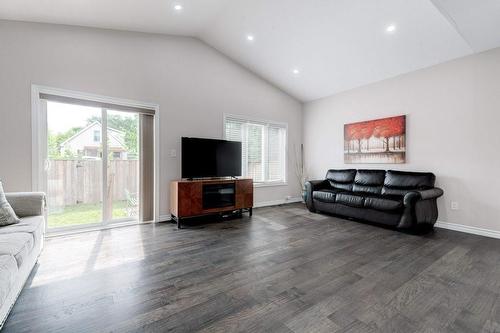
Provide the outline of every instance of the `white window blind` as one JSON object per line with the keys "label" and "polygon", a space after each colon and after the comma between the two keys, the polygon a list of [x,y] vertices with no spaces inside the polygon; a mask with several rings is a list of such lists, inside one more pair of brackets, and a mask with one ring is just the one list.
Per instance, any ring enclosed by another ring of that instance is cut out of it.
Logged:
{"label": "white window blind", "polygon": [[226,116],[224,119],[224,136],[226,140],[238,141],[242,142],[242,176],[253,178],[255,183],[282,183],[286,182],[286,146],[287,128],[285,124],[274,123],[270,122],[252,120],[237,116]]}

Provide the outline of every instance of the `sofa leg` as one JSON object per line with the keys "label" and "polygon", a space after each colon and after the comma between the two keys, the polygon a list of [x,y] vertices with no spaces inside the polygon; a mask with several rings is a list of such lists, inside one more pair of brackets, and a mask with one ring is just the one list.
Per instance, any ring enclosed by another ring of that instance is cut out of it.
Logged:
{"label": "sofa leg", "polygon": [[312,213],[317,213],[317,210],[313,208],[309,208],[308,206],[308,210]]}
{"label": "sofa leg", "polygon": [[418,232],[423,234],[433,232],[434,230],[434,225],[432,224],[428,224],[427,223],[423,224],[417,225],[417,228]]}

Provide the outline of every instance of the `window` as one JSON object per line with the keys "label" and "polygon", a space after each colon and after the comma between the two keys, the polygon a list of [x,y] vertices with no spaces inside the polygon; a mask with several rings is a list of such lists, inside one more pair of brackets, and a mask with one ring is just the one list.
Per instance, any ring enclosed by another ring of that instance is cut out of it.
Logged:
{"label": "window", "polygon": [[101,135],[100,130],[94,130],[93,134],[93,138],[94,142],[100,142],[101,140]]}
{"label": "window", "polygon": [[263,184],[286,183],[286,149],[287,125],[285,124],[262,121],[257,121],[238,116],[224,116],[224,136],[226,140],[238,141],[242,142],[242,176],[253,178],[254,182]]}
{"label": "window", "polygon": [[91,148],[87,148],[86,150],[85,148],[85,157],[97,157],[98,155],[98,150],[96,149]]}

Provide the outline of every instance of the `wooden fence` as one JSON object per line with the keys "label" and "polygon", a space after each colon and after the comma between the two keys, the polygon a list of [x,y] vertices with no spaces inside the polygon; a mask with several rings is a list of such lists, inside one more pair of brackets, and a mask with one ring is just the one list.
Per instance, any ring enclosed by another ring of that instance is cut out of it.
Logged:
{"label": "wooden fence", "polygon": [[[48,202],[51,207],[74,205],[82,203],[87,204],[94,204],[102,202],[102,161],[98,160],[52,160],[48,173]],[[127,191],[132,195],[136,195],[138,191],[139,165],[138,160],[112,160],[108,162],[108,187],[111,191],[113,201],[122,200],[127,200]]]}

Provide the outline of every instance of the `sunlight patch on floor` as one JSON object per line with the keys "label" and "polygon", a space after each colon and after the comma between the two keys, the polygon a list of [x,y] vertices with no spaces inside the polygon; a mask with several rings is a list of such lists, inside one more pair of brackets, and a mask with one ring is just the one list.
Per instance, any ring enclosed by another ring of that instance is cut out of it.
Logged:
{"label": "sunlight patch on floor", "polygon": [[[39,259],[37,272],[34,277],[29,287],[35,287],[54,282],[76,278],[93,272],[143,260],[145,258],[142,234],[138,231],[135,235],[136,239],[131,238],[130,234],[125,236],[123,230],[115,229],[110,230],[91,232],[68,236],[52,238],[46,241],[41,257]],[[138,245],[131,246],[131,244],[142,244]],[[61,253],[67,254],[61,257]],[[85,262],[84,266],[81,262]]]}

